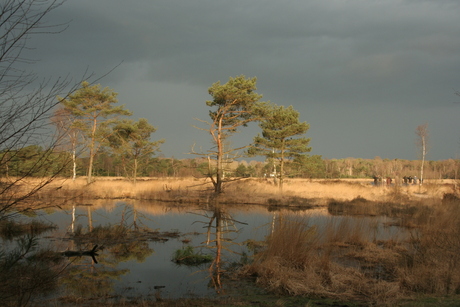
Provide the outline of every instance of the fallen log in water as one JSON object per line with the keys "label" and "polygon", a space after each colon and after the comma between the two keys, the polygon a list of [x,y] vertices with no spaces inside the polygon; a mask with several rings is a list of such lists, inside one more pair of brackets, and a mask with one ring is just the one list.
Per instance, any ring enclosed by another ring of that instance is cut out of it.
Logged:
{"label": "fallen log in water", "polygon": [[97,264],[96,256],[98,256],[97,251],[97,249],[98,245],[95,245],[92,250],[86,251],[65,251],[61,253],[63,256],[68,257],[75,257],[88,256],[92,257],[93,261]]}

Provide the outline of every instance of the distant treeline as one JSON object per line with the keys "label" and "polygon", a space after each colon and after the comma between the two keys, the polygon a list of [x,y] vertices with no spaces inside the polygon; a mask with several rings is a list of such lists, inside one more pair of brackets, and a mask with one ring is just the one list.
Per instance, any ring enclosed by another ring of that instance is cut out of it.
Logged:
{"label": "distant treeline", "polygon": [[[419,176],[421,161],[416,160],[384,159],[377,157],[373,159],[348,158],[344,159],[324,159],[318,155],[304,156],[300,159],[293,161],[286,166],[285,175],[292,178],[371,178],[375,176],[388,177]],[[0,165],[0,176],[29,176],[34,177],[51,176],[61,169],[60,176],[72,176],[71,158],[69,153],[61,151],[49,152],[44,160],[43,149],[39,146],[33,145],[18,150],[0,154],[1,160],[8,162]],[[200,177],[206,176],[209,172],[211,167],[207,158],[174,159],[161,156],[147,158],[140,162],[138,177],[187,177],[191,176]],[[279,175],[279,169],[273,161],[247,161],[225,161],[225,177],[273,177]],[[127,169],[126,162],[118,156],[107,152],[102,152],[97,155],[94,166],[94,176],[118,176],[129,178],[130,173]],[[426,161],[424,168],[424,177],[428,179],[457,179],[460,166],[460,160],[449,159],[438,161]],[[80,157],[77,161],[77,175],[86,177],[88,158]],[[2,155],[9,155],[7,159]]]}

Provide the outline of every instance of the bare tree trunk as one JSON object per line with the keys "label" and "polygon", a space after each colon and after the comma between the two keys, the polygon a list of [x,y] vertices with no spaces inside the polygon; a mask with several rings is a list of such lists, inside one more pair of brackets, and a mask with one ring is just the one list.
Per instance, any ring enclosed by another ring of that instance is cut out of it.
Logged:
{"label": "bare tree trunk", "polygon": [[285,150],[284,152],[285,145],[285,141],[283,138],[283,149],[281,150],[280,165],[280,177],[279,190],[281,193],[283,189],[284,177],[284,166],[285,162],[284,157]]}
{"label": "bare tree trunk", "polygon": [[423,182],[424,166],[425,159],[426,153],[426,140],[425,135],[422,139],[422,159],[420,175],[420,186],[421,186]]}
{"label": "bare tree trunk", "polygon": [[283,172],[284,174],[284,159],[282,156],[280,162],[280,166],[279,183],[279,190],[281,193],[283,189],[284,177]]}
{"label": "bare tree trunk", "polygon": [[420,187],[423,183],[423,178],[424,164],[426,156],[427,150],[428,129],[428,124],[426,123],[422,125],[421,125],[416,128],[416,133],[418,137],[417,144],[420,147],[421,151],[421,157],[422,161],[420,171]]}
{"label": "bare tree trunk", "polygon": [[72,181],[75,181],[76,179],[76,151],[75,146],[72,152],[72,156],[73,168],[73,172]]}
{"label": "bare tree trunk", "polygon": [[215,193],[221,193],[222,191],[223,170],[222,163],[223,150],[222,137],[221,132],[222,134],[222,117],[219,121],[218,129],[217,142],[217,171],[216,176]]}
{"label": "bare tree trunk", "polygon": [[90,149],[89,163],[87,177],[87,182],[89,185],[92,181],[92,179],[93,163],[94,157],[93,148]]}
{"label": "bare tree trunk", "polygon": [[138,163],[137,158],[134,158],[134,163],[133,178],[133,182],[136,183],[137,175]]}
{"label": "bare tree trunk", "polygon": [[217,165],[218,165],[217,169],[216,180],[215,189],[215,193],[221,193],[222,191],[222,173],[223,171],[221,165],[222,161],[222,157],[219,155],[218,154],[217,161]]}
{"label": "bare tree trunk", "polygon": [[93,164],[95,153],[95,141],[97,125],[97,120],[95,117],[93,120],[93,125],[91,134],[90,153],[88,171],[87,178],[87,182],[88,184],[92,182],[92,178]]}

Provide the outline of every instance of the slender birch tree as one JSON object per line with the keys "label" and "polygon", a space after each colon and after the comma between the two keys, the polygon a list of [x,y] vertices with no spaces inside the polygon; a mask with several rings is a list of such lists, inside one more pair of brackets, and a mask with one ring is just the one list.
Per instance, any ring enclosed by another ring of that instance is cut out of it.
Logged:
{"label": "slender birch tree", "polygon": [[60,135],[59,139],[61,140],[60,145],[68,150],[70,148],[72,159],[72,181],[76,181],[77,171],[77,149],[81,140],[81,131],[74,126],[73,117],[69,110],[64,108],[62,106],[56,110],[52,118],[52,122],[56,127]]}
{"label": "slender birch tree", "polygon": [[416,144],[418,147],[420,151],[421,164],[420,169],[420,187],[423,183],[424,175],[424,165],[428,148],[428,124],[426,123],[422,125],[419,125],[416,129],[416,136],[417,134]]}

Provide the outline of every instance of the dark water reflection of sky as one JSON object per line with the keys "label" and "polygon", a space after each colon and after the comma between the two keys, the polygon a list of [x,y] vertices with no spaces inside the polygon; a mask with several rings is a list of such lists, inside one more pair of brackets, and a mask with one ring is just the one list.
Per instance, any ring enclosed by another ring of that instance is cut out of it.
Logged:
{"label": "dark water reflection of sky", "polygon": [[[88,213],[92,214],[92,227],[121,224],[123,216],[125,225],[132,225],[134,208],[137,213],[137,225],[162,232],[169,231],[178,231],[182,234],[180,238],[171,238],[164,243],[148,241],[148,247],[154,251],[141,262],[133,258],[116,264],[116,270],[128,269],[127,273],[121,275],[120,280],[114,282],[114,289],[116,293],[124,296],[133,297],[153,295],[159,290],[154,290],[154,286],[165,286],[161,290],[161,297],[166,298],[174,298],[196,296],[209,296],[217,294],[215,290],[210,284],[209,272],[206,265],[198,267],[177,266],[171,259],[174,251],[184,246],[182,239],[186,238],[191,240],[188,244],[195,247],[197,251],[209,254],[214,254],[216,250],[207,248],[206,241],[206,226],[215,211],[193,206],[186,207],[182,206],[178,207],[152,202],[141,203],[135,202],[95,202],[90,206],[75,206],[75,230],[80,224],[83,230],[88,230]],[[231,217],[223,227],[224,231],[236,230],[225,235],[235,243],[241,243],[249,239],[262,241],[271,230],[273,218],[277,213],[268,211],[267,207],[251,206],[222,206],[226,218]],[[41,220],[51,222],[59,227],[52,233],[48,233],[40,240],[44,244],[54,244],[57,251],[73,250],[78,249],[69,238],[69,234],[72,229],[72,214],[73,207],[69,206],[60,210],[41,212],[39,216]],[[320,232],[321,226],[332,219],[340,219],[345,217],[331,217],[325,209],[313,209],[295,212],[285,211],[285,216],[309,216],[309,224],[318,226]],[[397,235],[397,228],[383,227],[382,221],[368,218],[368,221],[375,224],[373,236],[377,233],[384,237]],[[236,261],[240,259],[240,255],[223,252],[223,261]],[[247,252],[247,247],[234,244],[226,244],[234,251],[238,253]],[[102,270],[103,264],[94,264],[94,270]],[[90,266],[90,259],[83,259],[79,262],[85,262]],[[108,250],[103,250],[100,257],[104,258]]]}

